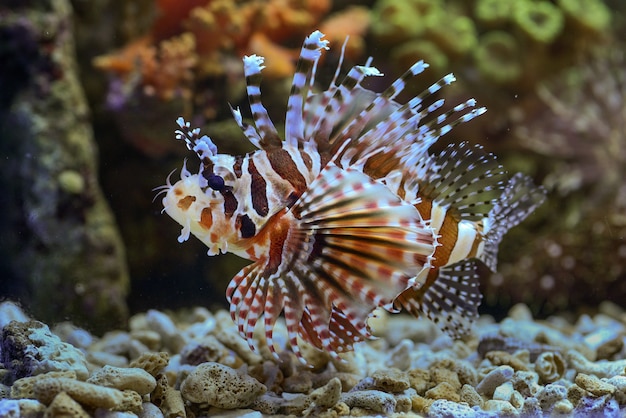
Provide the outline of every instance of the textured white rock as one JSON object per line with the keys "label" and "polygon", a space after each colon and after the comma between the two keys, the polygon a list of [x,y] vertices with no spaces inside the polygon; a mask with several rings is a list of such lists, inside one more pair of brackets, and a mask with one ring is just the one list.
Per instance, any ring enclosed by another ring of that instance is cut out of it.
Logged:
{"label": "textured white rock", "polygon": [[217,363],[207,362],[199,365],[183,382],[181,386],[181,395],[187,400],[194,403],[204,403],[226,409],[242,408],[248,406],[259,396],[266,392],[266,387],[250,376],[241,374],[229,367]]}

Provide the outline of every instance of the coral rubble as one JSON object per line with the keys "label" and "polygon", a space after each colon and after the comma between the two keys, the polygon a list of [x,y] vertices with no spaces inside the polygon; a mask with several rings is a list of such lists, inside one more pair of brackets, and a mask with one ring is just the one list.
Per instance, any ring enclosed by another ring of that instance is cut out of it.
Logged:
{"label": "coral rubble", "polygon": [[[280,352],[280,360],[274,359],[265,345],[256,353],[251,353],[224,311],[210,312],[202,307],[173,314],[155,311],[135,315],[129,321],[129,331],[113,331],[100,339],[93,337],[80,351],[58,337],[70,338],[66,327],[52,329],[54,334],[43,324],[15,314],[16,305],[0,304],[0,315],[27,320],[9,322],[3,329],[0,391],[4,394],[0,406],[2,416],[51,416],[64,413],[82,417],[136,414],[140,416],[317,416],[321,417],[362,416],[494,417],[499,416],[621,416],[626,410],[626,380],[623,344],[608,353],[593,343],[597,329],[612,329],[622,342],[626,336],[626,312],[615,305],[605,304],[595,316],[580,316],[575,324],[557,316],[547,321],[534,320],[525,305],[515,305],[501,323],[484,316],[476,325],[475,334],[462,341],[453,341],[438,332],[431,323],[383,313],[371,324],[380,340],[359,344],[339,362],[305,344],[302,348],[310,363],[304,367],[289,350]],[[15,364],[26,364],[29,358],[48,358],[55,349],[67,359],[71,351],[84,367],[65,361],[56,361],[54,368],[22,368],[19,375],[14,374]],[[275,341],[284,349],[287,340],[284,324],[280,322]],[[398,347],[410,347],[402,364],[396,361]],[[403,339],[397,346],[394,339],[413,328],[412,339]],[[118,366],[104,365],[96,359],[117,358]],[[24,350],[26,341],[35,343],[44,338],[45,344]],[[188,363],[189,347],[193,347],[195,361]],[[213,342],[199,345],[196,341]]]}

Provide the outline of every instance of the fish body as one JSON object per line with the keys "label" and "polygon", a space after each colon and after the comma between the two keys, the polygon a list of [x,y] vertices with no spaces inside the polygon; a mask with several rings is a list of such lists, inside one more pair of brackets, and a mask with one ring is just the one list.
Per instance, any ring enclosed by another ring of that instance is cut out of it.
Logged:
{"label": "fish body", "polygon": [[525,218],[543,200],[543,193],[520,173],[509,178],[494,156],[466,143],[451,146],[432,156],[427,149],[457,124],[469,121],[486,111],[471,99],[423,123],[424,117],[441,109],[443,99],[425,107],[424,99],[455,80],[450,74],[403,105],[394,100],[408,81],[428,67],[420,60],[381,94],[361,87],[363,78],[382,75],[369,64],[353,67],[338,84],[340,65],[327,91],[313,92],[317,63],[327,44],[318,30],[305,39],[289,98],[284,139],[279,135],[261,102],[260,83],[263,57],[244,57],[244,69],[254,125],[245,123],[238,109],[231,109],[236,122],[258,150],[243,156],[220,155],[213,141],[179,117],[176,136],[198,155],[201,165],[196,175],[183,168],[180,181],[164,186],[163,210],[183,227],[179,241],[194,235],[207,245],[209,256],[229,251],[253,261],[233,278],[227,289],[231,315],[252,349],[257,347],[252,331],[262,318],[269,349],[274,353],[273,328],[278,316],[284,315],[292,350],[299,357],[298,337],[335,356],[352,349],[354,343],[371,337],[366,321],[377,306],[393,312],[403,309],[416,316],[426,315],[454,338],[468,332],[482,297],[478,289],[478,267],[482,262],[495,271],[498,244],[505,232]]}

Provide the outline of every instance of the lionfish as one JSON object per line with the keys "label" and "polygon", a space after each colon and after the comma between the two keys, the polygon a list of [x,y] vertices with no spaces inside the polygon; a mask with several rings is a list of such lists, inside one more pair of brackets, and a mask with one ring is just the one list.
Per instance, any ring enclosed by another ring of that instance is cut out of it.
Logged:
{"label": "lionfish", "polygon": [[510,178],[494,156],[466,143],[450,145],[438,154],[429,154],[429,147],[455,126],[486,112],[471,99],[423,123],[424,118],[442,107],[443,99],[426,106],[424,100],[455,80],[451,73],[403,105],[394,100],[409,80],[429,67],[420,60],[381,94],[362,87],[364,78],[383,75],[370,62],[353,68],[338,82],[344,50],[328,90],[314,93],[315,74],[322,51],[329,48],[323,34],[316,30],[304,40],[289,96],[283,140],[262,105],[260,88],[264,57],[253,55],[242,58],[253,124],[246,124],[239,109],[231,108],[236,123],[257,150],[242,156],[219,154],[213,141],[180,117],[175,136],[201,159],[198,174],[191,174],[184,164],[179,182],[162,186],[164,211],[183,227],[178,242],[184,242],[192,234],[208,246],[208,255],[230,252],[253,261],[234,277],[226,290],[231,316],[252,350],[258,350],[254,329],[262,317],[268,349],[277,356],[272,333],[279,315],[284,315],[290,349],[302,360],[298,337],[337,358],[340,353],[352,350],[355,343],[373,337],[366,321],[375,308],[426,316],[454,338],[469,332],[480,302],[479,269],[482,263],[495,272],[498,245],[506,231],[526,218],[543,199],[543,192],[521,173]]}

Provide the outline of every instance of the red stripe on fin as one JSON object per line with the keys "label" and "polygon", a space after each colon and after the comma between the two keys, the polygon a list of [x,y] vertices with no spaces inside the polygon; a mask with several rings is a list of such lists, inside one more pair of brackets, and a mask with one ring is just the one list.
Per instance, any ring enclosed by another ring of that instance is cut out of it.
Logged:
{"label": "red stripe on fin", "polygon": [[[268,231],[272,249],[267,257],[243,269],[229,284],[226,296],[231,304],[230,312],[240,331],[252,349],[257,349],[252,334],[258,319],[265,315],[266,339],[271,343],[273,325],[280,312],[284,310],[289,339],[293,351],[299,356],[297,336],[336,357],[339,353],[352,350],[354,343],[370,337],[366,322],[373,309],[388,304],[409,285],[411,279],[429,268],[436,244],[433,230],[426,226],[416,208],[399,198],[384,185],[356,170],[342,169],[331,162],[321,172],[290,210],[277,213],[267,226],[259,231],[258,239],[262,239],[264,231]],[[279,235],[270,233],[279,226],[283,232]],[[282,293],[279,297],[267,295],[278,290]]]}

